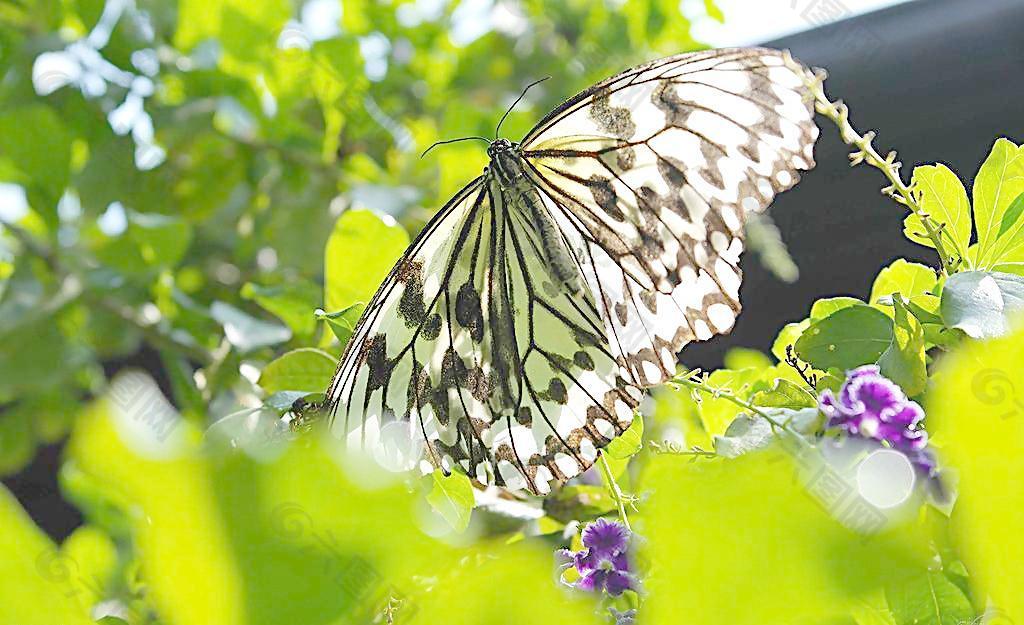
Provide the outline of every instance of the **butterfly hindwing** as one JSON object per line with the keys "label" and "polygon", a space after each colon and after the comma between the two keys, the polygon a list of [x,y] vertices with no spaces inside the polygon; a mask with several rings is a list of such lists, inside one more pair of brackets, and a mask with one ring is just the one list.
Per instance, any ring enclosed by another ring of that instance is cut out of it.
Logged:
{"label": "butterfly hindwing", "polygon": [[801,77],[786,65],[781,52],[762,49],[708,51],[665,59],[620,74],[567,101],[525,138],[522,151],[537,185],[545,190],[550,207],[563,214],[584,245],[579,258],[582,273],[598,298],[613,350],[621,357],[637,385],[658,384],[674,374],[676,353],[690,340],[703,340],[730,330],[739,311],[740,257],[746,212],[764,210],[777,193],[797,183],[798,170],[813,167],[813,147],[818,131],[812,120],[813,106],[803,98]]}

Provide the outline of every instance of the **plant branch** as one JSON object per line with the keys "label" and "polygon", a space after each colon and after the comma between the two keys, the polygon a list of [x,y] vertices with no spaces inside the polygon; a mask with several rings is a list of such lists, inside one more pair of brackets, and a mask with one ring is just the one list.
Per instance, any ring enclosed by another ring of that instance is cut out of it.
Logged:
{"label": "plant branch", "polygon": [[[847,144],[858,149],[849,155],[852,166],[864,163],[881,171],[891,185],[882,189],[883,193],[919,217],[923,226],[939,257],[943,274],[952,274],[951,260],[946,251],[942,235],[942,225],[935,222],[929,213],[921,207],[912,190],[902,179],[900,172],[901,165],[895,151],[891,151],[883,158],[873,146],[874,132],[858,133],[850,121],[848,108],[841,100],[831,101],[824,91],[824,81],[828,74],[819,69],[813,73],[787,55],[787,65],[803,79],[804,83],[814,100],[816,111],[830,120],[838,127],[841,139]],[[954,241],[954,249],[962,261],[966,257],[963,251],[958,249]]]}

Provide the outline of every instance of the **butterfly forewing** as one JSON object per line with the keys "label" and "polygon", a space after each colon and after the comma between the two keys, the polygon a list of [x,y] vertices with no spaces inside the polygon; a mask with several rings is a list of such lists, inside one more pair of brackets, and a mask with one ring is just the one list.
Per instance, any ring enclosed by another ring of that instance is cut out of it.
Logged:
{"label": "butterfly forewing", "polygon": [[[363,314],[328,392],[333,430],[352,445],[383,455],[394,468],[459,469],[481,482],[540,493],[586,470],[597,458],[599,450],[628,427],[643,388],[674,375],[676,353],[687,343],[730,330],[739,311],[740,257],[746,212],[764,210],[775,194],[795,184],[798,170],[813,167],[812,148],[817,135],[810,104],[803,98],[800,77],[771,49],[705,51],[656,61],[605,80],[554,109],[519,145],[527,182],[505,188],[491,170],[465,188],[435,216],[392,271]],[[549,215],[558,235],[538,222],[537,205]],[[579,279],[566,279],[564,262],[564,258]]]}
{"label": "butterfly forewing", "polygon": [[580,473],[596,461],[598,450],[628,427],[640,395],[625,379],[607,344],[603,322],[589,289],[570,294],[560,290],[543,258],[539,236],[522,205],[510,202],[494,180],[471,184],[438,217],[401,260],[369,306],[355,332],[329,393],[334,430],[354,447],[388,455],[386,461],[397,468],[412,468],[418,460],[450,472],[455,466],[482,482],[546,493],[552,480],[564,481]]}

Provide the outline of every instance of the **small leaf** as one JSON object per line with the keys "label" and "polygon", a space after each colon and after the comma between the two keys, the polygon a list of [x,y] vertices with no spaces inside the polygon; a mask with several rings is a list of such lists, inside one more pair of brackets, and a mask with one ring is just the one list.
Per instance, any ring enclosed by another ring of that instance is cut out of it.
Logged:
{"label": "small leaf", "polygon": [[917,395],[924,390],[927,380],[927,376],[924,345],[924,330],[916,318],[908,313],[900,293],[895,293],[893,297],[894,317],[892,343],[878,361],[882,373],[901,386],[908,395]]}
{"label": "small leaf", "polygon": [[308,393],[323,391],[329,384],[338,362],[328,353],[312,348],[301,348],[286,353],[270,363],[264,368],[258,383],[269,395],[283,391],[301,391]]}
{"label": "small leaf", "polygon": [[755,393],[751,398],[750,402],[757,406],[796,409],[808,407],[814,407],[816,403],[814,397],[796,383],[790,380],[779,378],[775,382],[772,388]]}
{"label": "small leaf", "polygon": [[839,368],[845,370],[876,362],[892,342],[893,335],[892,322],[884,313],[867,305],[859,304],[841,309],[814,323],[801,336],[795,346],[796,353],[801,359],[819,369]]}
{"label": "small leaf", "polygon": [[246,352],[287,341],[291,338],[292,334],[290,329],[279,324],[258,319],[224,302],[217,301],[212,304],[210,310],[211,316],[223,326],[227,340],[241,352]]}
{"label": "small leaf", "polygon": [[346,346],[365,307],[364,302],[357,302],[337,312],[329,313],[319,309],[314,312],[315,319],[324,321],[338,339],[342,347]]}
{"label": "small leaf", "polygon": [[454,471],[446,478],[441,471],[435,471],[433,475],[433,486],[426,498],[431,507],[441,515],[453,529],[459,532],[465,531],[469,524],[474,503],[473,487],[468,477],[461,473]]}
{"label": "small leaf", "polygon": [[811,320],[806,319],[799,322],[794,322],[786,324],[780,331],[775,339],[771,348],[771,352],[780,362],[785,360],[786,356],[786,349],[795,344],[805,330],[810,326]]}
{"label": "small leaf", "polygon": [[774,435],[772,427],[765,419],[744,414],[737,417],[728,427],[723,435],[714,437],[715,452],[722,457],[735,458],[746,453],[767,447],[771,442]]}
{"label": "small leaf", "polygon": [[973,622],[975,614],[969,600],[960,589],[941,572],[929,571],[917,576],[887,585],[885,594],[896,625],[960,625]]}
{"label": "small leaf", "polygon": [[813,303],[810,314],[810,321],[817,321],[825,318],[839,310],[856,305],[863,305],[864,302],[856,298],[845,296],[819,299]]}
{"label": "small leaf", "polygon": [[[913,171],[912,185],[921,207],[936,222],[942,227],[941,234],[948,251],[963,256],[966,252],[970,239],[971,227],[970,206],[964,186],[955,173],[943,164],[918,166]],[[923,234],[925,230],[918,215],[912,214],[905,219],[905,234],[910,240],[928,247],[934,247],[933,242]]]}
{"label": "small leaf", "polygon": [[619,459],[626,459],[631,457],[641,450],[644,427],[643,418],[639,413],[635,413],[631,424],[623,434],[613,440],[605,447],[604,451],[610,458]]}
{"label": "small leaf", "polygon": [[941,315],[947,327],[961,329],[970,337],[978,339],[994,338],[1009,333],[1012,320],[1024,312],[1024,277],[1008,273],[972,271],[955,274],[946,281],[941,298]]}

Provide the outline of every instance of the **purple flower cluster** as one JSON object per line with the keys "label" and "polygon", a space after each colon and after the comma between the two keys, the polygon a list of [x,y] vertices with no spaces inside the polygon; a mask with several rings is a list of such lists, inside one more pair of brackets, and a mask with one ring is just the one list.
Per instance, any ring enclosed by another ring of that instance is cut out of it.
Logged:
{"label": "purple flower cluster", "polygon": [[828,419],[827,427],[840,429],[852,435],[884,442],[903,453],[920,469],[930,476],[935,473],[935,462],[927,447],[928,436],[924,429],[919,426],[925,415],[920,405],[908,399],[903,391],[897,384],[880,374],[880,368],[875,365],[866,365],[850,371],[837,396],[829,390],[822,392],[818,405]]}
{"label": "purple flower cluster", "polygon": [[629,531],[621,522],[599,519],[585,526],[582,535],[584,549],[574,552],[563,548],[556,553],[564,559],[563,568],[575,568],[580,575],[579,580],[572,584],[576,588],[592,592],[606,591],[613,596],[617,596],[626,590],[634,588],[634,577],[630,572],[627,551],[630,535]]}

